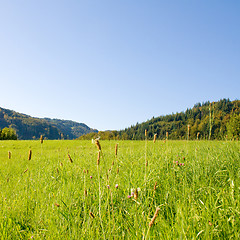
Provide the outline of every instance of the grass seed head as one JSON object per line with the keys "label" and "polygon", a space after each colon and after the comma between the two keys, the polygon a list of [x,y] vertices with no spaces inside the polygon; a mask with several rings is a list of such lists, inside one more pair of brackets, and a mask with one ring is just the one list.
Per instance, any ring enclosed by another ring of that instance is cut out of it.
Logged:
{"label": "grass seed head", "polygon": [[154,134],[154,138],[153,142],[155,143],[157,135],[158,134]]}
{"label": "grass seed head", "polygon": [[32,150],[29,150],[28,159],[29,160],[31,160],[32,154]]}
{"label": "grass seed head", "polygon": [[54,204],[56,207],[60,207],[60,205],[58,203],[54,203]]}
{"label": "grass seed head", "polygon": [[155,182],[154,189],[155,192],[157,187],[157,182]]}
{"label": "grass seed head", "polygon": [[116,144],[115,147],[115,156],[117,157],[118,148],[118,144]]}
{"label": "grass seed head", "polygon": [[94,214],[91,212],[89,212],[89,216],[93,219],[95,218]]}
{"label": "grass seed head", "polygon": [[149,228],[150,227],[154,224],[155,220],[157,217],[158,213],[160,209],[161,208],[157,207],[154,215],[149,224]]}
{"label": "grass seed head", "polygon": [[135,189],[134,194],[134,199],[137,200],[138,198],[138,189]]}
{"label": "grass seed head", "polygon": [[199,138],[200,132],[198,132],[197,135],[197,141]]}
{"label": "grass seed head", "polygon": [[68,157],[71,163],[73,163],[73,161],[69,153],[68,156]]}
{"label": "grass seed head", "polygon": [[41,134],[40,139],[41,145],[43,142],[43,136]]}
{"label": "grass seed head", "polygon": [[99,140],[97,140],[96,138],[95,143],[99,151],[101,151],[101,146]]}
{"label": "grass seed head", "polygon": [[11,153],[12,152],[8,151],[8,159],[11,159]]}

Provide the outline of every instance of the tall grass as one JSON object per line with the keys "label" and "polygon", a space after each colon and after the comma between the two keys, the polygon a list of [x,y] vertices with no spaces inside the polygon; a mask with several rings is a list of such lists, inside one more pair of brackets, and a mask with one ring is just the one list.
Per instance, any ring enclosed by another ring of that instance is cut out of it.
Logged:
{"label": "tall grass", "polygon": [[[101,141],[101,149],[104,153],[104,158],[99,156],[99,164],[96,164],[99,151],[93,143],[86,141],[45,141],[43,145],[38,141],[0,141],[0,235],[1,239],[133,239],[240,239],[240,211],[239,207],[240,173],[240,142],[188,141],[165,141],[148,142],[146,151],[146,141]],[[33,154],[28,162],[29,148]],[[149,162],[146,169],[146,158]],[[11,158],[7,158],[10,150]],[[138,197],[134,197],[136,189]],[[72,162],[68,159],[71,155]],[[118,146],[116,155],[116,143]]]}

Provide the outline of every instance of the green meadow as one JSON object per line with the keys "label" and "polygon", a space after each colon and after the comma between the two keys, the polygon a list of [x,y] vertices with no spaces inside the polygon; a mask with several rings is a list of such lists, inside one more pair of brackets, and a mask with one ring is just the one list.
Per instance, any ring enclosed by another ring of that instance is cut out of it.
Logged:
{"label": "green meadow", "polygon": [[[240,239],[240,233],[240,145],[238,141],[155,141],[100,141],[101,150],[99,165],[97,164],[98,154],[98,147],[90,141],[67,140],[49,141],[42,142],[38,141],[0,141],[0,239],[171,239]],[[118,144],[117,155],[115,153],[115,145]],[[33,152],[29,161],[29,150]]]}

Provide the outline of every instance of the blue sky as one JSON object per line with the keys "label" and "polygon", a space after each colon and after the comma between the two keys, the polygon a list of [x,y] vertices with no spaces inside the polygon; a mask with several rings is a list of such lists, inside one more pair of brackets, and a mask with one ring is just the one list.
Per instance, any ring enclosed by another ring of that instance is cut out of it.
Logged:
{"label": "blue sky", "polygon": [[72,120],[85,123],[89,126],[99,130],[122,129],[158,116],[184,111],[198,102],[217,101],[223,98],[239,99],[240,83],[240,1],[218,1],[175,0],[170,1],[152,0],[123,0],[119,1],[111,0],[64,0],[43,0],[39,1],[25,0],[0,1],[0,106],[37,117],[46,117]]}

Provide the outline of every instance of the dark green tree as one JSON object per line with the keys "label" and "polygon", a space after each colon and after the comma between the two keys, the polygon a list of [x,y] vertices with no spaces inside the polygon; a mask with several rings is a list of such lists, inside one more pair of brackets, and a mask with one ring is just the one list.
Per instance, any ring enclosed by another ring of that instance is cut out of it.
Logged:
{"label": "dark green tree", "polygon": [[232,115],[227,125],[227,133],[229,138],[234,139],[238,139],[240,136],[240,114],[235,114],[233,115]]}

